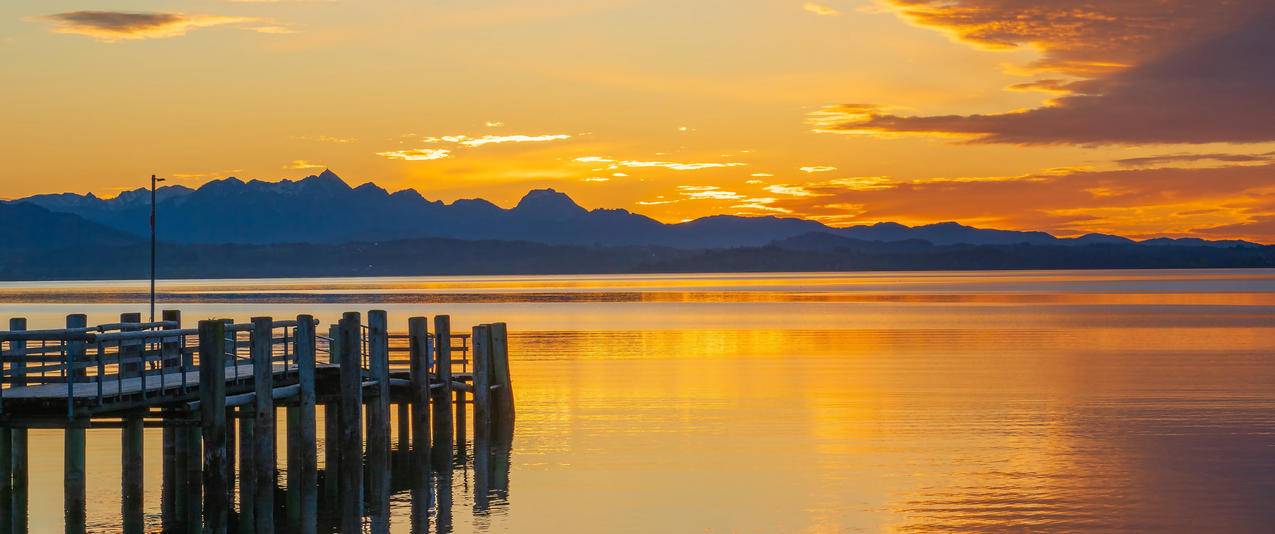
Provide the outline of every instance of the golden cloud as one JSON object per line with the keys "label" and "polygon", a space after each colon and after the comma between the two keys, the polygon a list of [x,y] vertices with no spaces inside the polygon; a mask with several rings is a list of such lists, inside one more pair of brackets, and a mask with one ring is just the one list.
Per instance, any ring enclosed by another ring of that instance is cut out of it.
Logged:
{"label": "golden cloud", "polygon": [[[150,12],[128,12],[84,10],[54,14],[38,18],[54,23],[53,32],[86,36],[105,42],[182,36],[194,29],[226,25],[240,25],[264,22],[260,18],[252,17]],[[256,30],[274,28],[278,26],[265,26]]]}

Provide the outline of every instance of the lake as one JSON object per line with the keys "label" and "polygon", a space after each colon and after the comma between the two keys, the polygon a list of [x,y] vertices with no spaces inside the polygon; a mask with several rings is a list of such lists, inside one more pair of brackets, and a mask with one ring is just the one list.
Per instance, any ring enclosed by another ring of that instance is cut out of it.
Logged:
{"label": "lake", "polygon": [[[478,277],[198,281],[160,281],[160,308],[180,308],[188,325],[201,318],[315,315],[326,324],[347,310],[387,309],[393,330],[403,330],[408,316],[448,313],[457,332],[479,322],[507,321],[518,417],[510,461],[508,494],[476,513],[468,467],[452,476],[451,532],[791,532],[1032,530],[1037,531],[1268,531],[1275,520],[1275,306],[1275,270],[1209,271],[1073,271]],[[123,310],[146,312],[145,282],[0,283],[0,316],[28,316],[31,328],[60,328],[66,313],[88,313],[90,324],[115,321]],[[118,429],[88,431],[89,528],[110,532],[119,526],[120,439]],[[31,530],[62,529],[62,432],[31,430]],[[159,528],[160,438],[158,429],[146,429],[147,518]],[[394,495],[392,531],[407,531],[410,496]]]}

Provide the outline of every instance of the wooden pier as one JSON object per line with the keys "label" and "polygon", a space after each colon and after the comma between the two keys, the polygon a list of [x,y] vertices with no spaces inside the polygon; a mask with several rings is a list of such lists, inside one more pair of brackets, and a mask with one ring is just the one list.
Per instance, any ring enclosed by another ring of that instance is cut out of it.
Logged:
{"label": "wooden pier", "polygon": [[[25,318],[12,319],[0,336],[0,533],[28,531],[28,428],[59,428],[65,431],[64,487],[66,532],[86,531],[85,429],[119,428],[123,445],[120,529],[127,533],[146,531],[143,503],[143,432],[146,427],[163,427],[162,519],[164,532],[317,532],[321,507],[337,516],[328,529],[359,533],[367,520],[373,532],[388,530],[390,492],[395,486],[413,492],[412,525],[428,524],[427,511],[437,498],[441,523],[453,464],[466,454],[466,405],[473,405],[474,464],[479,487],[491,486],[492,447],[506,455],[514,421],[514,399],[508,364],[507,333],[504,323],[475,325],[469,333],[452,333],[449,317],[411,317],[394,333],[384,311],[345,313],[338,323],[323,329],[310,314],[286,320],[258,316],[243,324],[227,319],[200,320],[197,328],[183,328],[180,311],[168,310],[155,322],[141,322],[138,314],[123,314],[119,322],[88,327],[84,314],[67,316],[65,329],[27,330]],[[286,491],[279,492],[277,434],[280,407],[286,415]],[[392,451],[391,413],[397,413],[398,451]],[[319,470],[319,432],[323,433],[323,470]],[[324,414],[324,429],[315,428],[319,409]],[[474,506],[484,507],[485,493]]]}

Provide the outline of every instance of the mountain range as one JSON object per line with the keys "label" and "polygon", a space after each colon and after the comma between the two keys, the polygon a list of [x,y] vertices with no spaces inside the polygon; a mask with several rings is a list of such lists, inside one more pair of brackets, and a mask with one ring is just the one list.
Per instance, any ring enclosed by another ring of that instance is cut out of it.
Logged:
{"label": "mountain range", "polygon": [[[182,185],[158,188],[159,239],[174,244],[264,244],[297,243],[332,244],[427,238],[520,241],[557,245],[652,246],[688,249],[712,249],[759,246],[812,233],[873,242],[920,240],[933,245],[1130,245],[1136,242],[1120,236],[1092,234],[1074,238],[1059,238],[1044,232],[981,229],[950,222],[911,227],[888,222],[839,228],[806,219],[774,217],[711,216],[669,225],[623,209],[586,209],[553,188],[529,191],[514,208],[505,209],[483,199],[461,199],[449,204],[428,200],[411,188],[392,193],[370,182],[353,187],[327,169],[319,175],[277,182],[228,178],[212,181],[194,189]],[[7,201],[10,207],[28,210],[37,207],[62,216],[59,224],[70,224],[65,216],[78,217],[98,228],[93,233],[117,241],[149,235],[150,197],[147,189],[136,189],[105,200],[91,194],[45,194]],[[1260,247],[1245,241],[1158,238],[1135,243],[1143,246]]]}

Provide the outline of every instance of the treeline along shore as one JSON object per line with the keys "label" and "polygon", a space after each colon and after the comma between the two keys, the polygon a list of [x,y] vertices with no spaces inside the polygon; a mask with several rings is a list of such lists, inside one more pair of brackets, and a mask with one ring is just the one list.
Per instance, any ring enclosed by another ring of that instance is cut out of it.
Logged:
{"label": "treeline along shore", "polygon": [[[603,246],[553,245],[519,241],[443,239],[439,238],[329,244],[304,243],[260,245],[236,244],[209,245],[160,243],[159,252],[160,277],[176,279],[270,277],[641,273],[854,271],[870,270],[1131,269],[1228,268],[1275,267],[1275,247],[1164,246],[1113,244],[1078,246],[1020,244],[1014,245],[936,245],[923,241],[869,242],[821,234],[809,234],[758,246],[708,249],[685,249],[650,246]],[[0,251],[0,280],[28,280],[138,279],[148,276],[149,246],[144,244],[98,245],[89,247],[77,246],[24,248],[8,247]]]}

